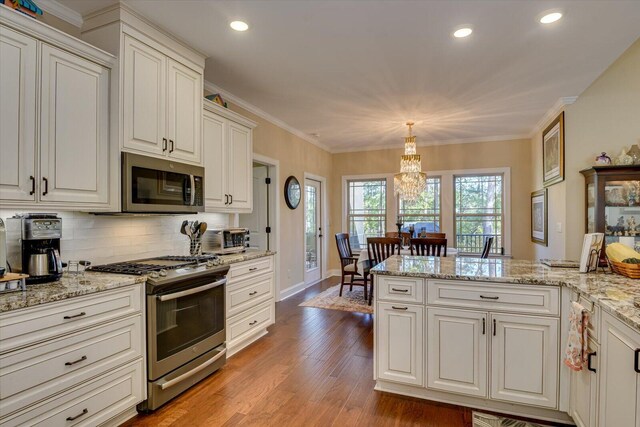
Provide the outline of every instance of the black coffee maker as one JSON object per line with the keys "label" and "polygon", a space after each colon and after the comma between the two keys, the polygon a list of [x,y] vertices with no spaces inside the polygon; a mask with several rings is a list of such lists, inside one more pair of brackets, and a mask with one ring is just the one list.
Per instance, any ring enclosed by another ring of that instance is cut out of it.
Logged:
{"label": "black coffee maker", "polygon": [[44,283],[58,280],[62,275],[62,262],[60,256],[60,240],[62,236],[62,228],[61,219],[54,214],[27,214],[21,218],[22,233],[21,244],[21,271],[30,275],[26,280],[27,284]]}

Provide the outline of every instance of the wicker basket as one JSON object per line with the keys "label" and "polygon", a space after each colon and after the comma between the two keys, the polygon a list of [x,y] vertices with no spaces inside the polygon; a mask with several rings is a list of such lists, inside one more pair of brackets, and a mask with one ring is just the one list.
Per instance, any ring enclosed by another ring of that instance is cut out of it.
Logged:
{"label": "wicker basket", "polygon": [[640,264],[635,264],[625,263],[609,260],[612,271],[620,275],[628,277],[632,279],[640,279]]}

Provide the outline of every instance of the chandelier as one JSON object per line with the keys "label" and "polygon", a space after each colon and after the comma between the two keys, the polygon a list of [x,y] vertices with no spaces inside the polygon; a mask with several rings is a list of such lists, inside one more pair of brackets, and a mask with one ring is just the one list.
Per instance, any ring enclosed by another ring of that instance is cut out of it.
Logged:
{"label": "chandelier", "polygon": [[409,136],[405,138],[405,151],[401,158],[400,173],[394,175],[394,191],[404,200],[409,201],[413,201],[417,199],[424,189],[426,185],[426,174],[421,171],[421,158],[419,154],[416,154],[416,137],[412,135],[412,130],[413,122],[407,122],[406,124],[409,128]]}

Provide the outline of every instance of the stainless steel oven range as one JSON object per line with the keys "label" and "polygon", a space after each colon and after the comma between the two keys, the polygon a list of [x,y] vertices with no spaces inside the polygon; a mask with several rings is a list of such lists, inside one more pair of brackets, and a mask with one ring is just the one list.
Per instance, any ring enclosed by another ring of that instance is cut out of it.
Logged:
{"label": "stainless steel oven range", "polygon": [[226,361],[225,333],[225,286],[229,266],[216,265],[210,257],[163,257],[94,267],[93,271],[124,272],[131,274],[147,274],[146,290],[147,316],[147,400],[138,405],[138,410],[145,412],[154,410],[223,366]]}

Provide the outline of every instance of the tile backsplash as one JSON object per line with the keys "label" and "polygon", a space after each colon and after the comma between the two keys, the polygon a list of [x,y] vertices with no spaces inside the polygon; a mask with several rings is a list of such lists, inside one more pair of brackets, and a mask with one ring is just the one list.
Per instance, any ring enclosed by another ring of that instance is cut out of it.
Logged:
{"label": "tile backsplash", "polygon": [[[183,220],[207,222],[210,229],[224,227],[230,223],[229,215],[208,213],[194,215],[122,216],[107,216],[76,212],[58,212],[58,216],[62,219],[61,257],[65,262],[69,260],[90,260],[94,265],[164,255],[187,255],[189,250],[188,238],[178,231]],[[5,221],[7,225],[7,257],[13,266],[20,255],[20,225],[18,220]],[[0,209],[0,217],[5,220],[21,212],[7,209]]]}

